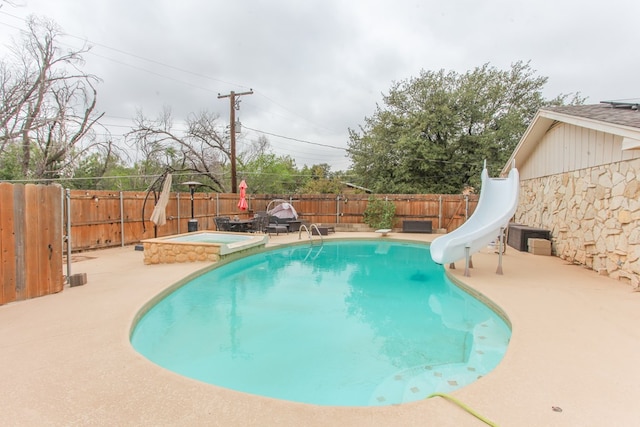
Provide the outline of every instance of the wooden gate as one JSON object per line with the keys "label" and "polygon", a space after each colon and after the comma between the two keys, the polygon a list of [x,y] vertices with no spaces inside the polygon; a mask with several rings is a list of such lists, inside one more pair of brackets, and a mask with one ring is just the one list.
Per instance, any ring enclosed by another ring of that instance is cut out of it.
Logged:
{"label": "wooden gate", "polygon": [[59,292],[63,290],[64,284],[62,254],[62,189],[59,185],[12,184],[0,182],[0,305],[11,302]]}

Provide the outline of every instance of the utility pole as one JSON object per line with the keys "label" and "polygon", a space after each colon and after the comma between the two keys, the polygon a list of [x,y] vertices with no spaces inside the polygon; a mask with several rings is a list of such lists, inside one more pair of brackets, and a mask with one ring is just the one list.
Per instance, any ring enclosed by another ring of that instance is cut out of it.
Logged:
{"label": "utility pole", "polygon": [[253,90],[251,88],[249,92],[236,93],[233,91],[226,95],[222,95],[218,94],[218,99],[225,98],[230,98],[230,129],[231,173],[231,193],[237,193],[236,159],[236,127],[235,110],[239,108],[239,102],[236,98],[240,96],[253,94]]}

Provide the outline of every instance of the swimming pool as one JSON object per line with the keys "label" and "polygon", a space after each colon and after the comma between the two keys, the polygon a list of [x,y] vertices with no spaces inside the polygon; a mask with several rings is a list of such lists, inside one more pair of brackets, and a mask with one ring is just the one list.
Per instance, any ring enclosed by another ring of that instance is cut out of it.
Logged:
{"label": "swimming pool", "polygon": [[435,392],[449,392],[472,382],[494,369],[503,357],[510,338],[510,329],[503,319],[487,306],[449,281],[442,267],[432,262],[426,245],[405,241],[327,241],[321,246],[296,245],[263,252],[218,267],[192,280],[153,305],[134,327],[130,339],[135,349],[154,363],[186,376],[227,388],[286,400],[324,405],[353,406],[372,406],[396,404],[422,399]]}
{"label": "swimming pool", "polygon": [[246,251],[250,249],[263,248],[268,241],[268,236],[261,234],[247,234],[206,231],[200,231],[146,240],[142,241],[144,250],[144,264],[176,263],[202,261],[217,262],[229,255],[242,251]]}

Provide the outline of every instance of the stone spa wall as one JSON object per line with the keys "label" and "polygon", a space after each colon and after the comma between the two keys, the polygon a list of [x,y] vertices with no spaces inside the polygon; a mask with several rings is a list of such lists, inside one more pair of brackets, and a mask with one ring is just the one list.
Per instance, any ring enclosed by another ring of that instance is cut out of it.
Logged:
{"label": "stone spa wall", "polygon": [[530,226],[551,230],[553,254],[572,263],[583,265],[605,275],[629,283],[635,290],[640,287],[640,158],[521,182],[520,204],[515,216],[515,222]]}
{"label": "stone spa wall", "polygon": [[206,244],[195,244],[167,243],[159,243],[143,242],[144,252],[144,264],[151,264],[180,263],[200,261],[205,261],[218,262],[220,259],[220,247],[216,245]]}

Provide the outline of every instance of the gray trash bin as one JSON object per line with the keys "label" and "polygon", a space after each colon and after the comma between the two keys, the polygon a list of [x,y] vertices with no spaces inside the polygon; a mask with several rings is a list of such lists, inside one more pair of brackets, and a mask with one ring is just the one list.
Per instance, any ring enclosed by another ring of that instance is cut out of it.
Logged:
{"label": "gray trash bin", "polygon": [[193,232],[198,231],[198,220],[196,219],[190,219],[188,222],[188,232]]}

